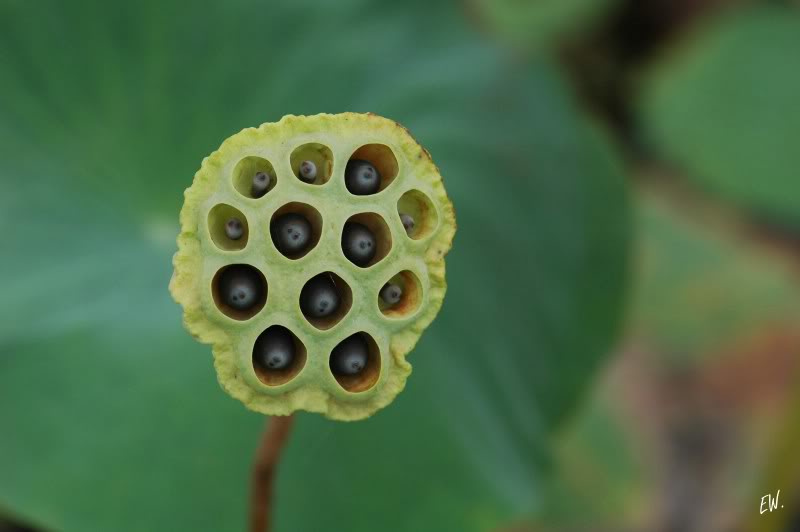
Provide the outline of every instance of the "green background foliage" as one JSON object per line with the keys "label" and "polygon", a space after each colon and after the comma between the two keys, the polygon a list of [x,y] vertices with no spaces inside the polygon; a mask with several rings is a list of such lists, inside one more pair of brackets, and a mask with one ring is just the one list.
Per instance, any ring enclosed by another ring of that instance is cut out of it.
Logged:
{"label": "green background foliage", "polygon": [[504,0],[468,0],[467,3],[485,27],[502,40],[522,49],[535,50],[545,47],[555,47],[563,38],[571,38],[589,29],[618,4],[621,0],[540,0],[536,1]]}
{"label": "green background foliage", "polygon": [[800,100],[797,96],[800,92],[800,20],[795,9],[772,5],[735,11],[706,26],[650,73],[642,98],[642,112],[654,143],[667,158],[686,172],[689,178],[705,190],[756,212],[763,218],[800,227]]}

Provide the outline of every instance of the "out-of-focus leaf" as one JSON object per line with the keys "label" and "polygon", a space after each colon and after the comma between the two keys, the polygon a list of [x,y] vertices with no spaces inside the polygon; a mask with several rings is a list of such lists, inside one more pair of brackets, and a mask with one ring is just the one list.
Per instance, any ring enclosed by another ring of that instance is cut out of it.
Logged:
{"label": "out-of-focus leaf", "polygon": [[648,130],[656,148],[688,174],[688,178],[710,191],[754,211],[763,217],[800,227],[800,100],[800,10],[790,7],[763,6],[741,10],[722,18],[703,31],[672,58],[653,71],[645,85],[642,108]]}
{"label": "out-of-focus leaf", "polygon": [[246,513],[248,467],[263,420],[217,389],[209,348],[196,343],[181,329],[179,309],[166,294],[182,195],[201,159],[234,131],[291,113],[370,111],[401,121],[427,147],[440,167],[458,214],[459,232],[448,260],[449,292],[442,312],[409,358],[415,369],[406,389],[390,407],[367,421],[347,425],[301,414],[277,483],[277,530],[482,530],[537,508],[540,466],[547,462],[546,436],[578,398],[613,338],[623,294],[628,221],[622,177],[606,144],[576,113],[557,70],[543,62],[522,68],[476,38],[446,5],[298,2],[260,3],[238,0],[206,6],[155,1],[115,4],[87,1],[7,3],[0,7],[0,176],[0,204],[6,251],[0,265],[0,427],[0,506],[52,529],[69,531],[242,530]]}
{"label": "out-of-focus leaf", "polygon": [[621,412],[620,403],[626,403],[618,397],[624,393],[614,389],[620,382],[605,378],[558,437],[554,446],[554,473],[548,496],[548,502],[542,521],[551,524],[554,530],[647,530],[645,518],[652,510],[652,490],[642,466],[641,443],[634,438],[625,412]]}
{"label": "out-of-focus leaf", "polygon": [[586,28],[612,9],[620,0],[467,0],[479,22],[508,42],[528,48],[538,48],[556,43],[559,38],[572,35]]}
{"label": "out-of-focus leaf", "polygon": [[[792,426],[778,421],[778,411],[796,417],[797,411],[782,405],[780,390],[788,385],[794,365],[784,362],[796,356],[797,332],[800,321],[800,292],[789,265],[766,253],[762,247],[739,239],[733,228],[719,220],[712,224],[697,222],[675,198],[665,199],[664,189],[644,188],[637,194],[635,225],[637,232],[634,263],[637,267],[630,314],[631,329],[625,351],[619,354],[596,383],[591,395],[554,440],[552,482],[548,484],[546,510],[540,520],[558,530],[648,530],[673,518],[680,521],[697,502],[686,498],[685,478],[701,487],[710,468],[737,482],[710,490],[705,504],[690,520],[718,508],[753,516],[751,529],[778,530],[774,523],[786,523],[786,516],[761,516],[745,508],[765,493],[789,488],[798,475],[788,465],[793,447],[782,443],[770,482],[752,491],[764,441],[772,425]],[[776,441],[797,442],[797,435],[781,430]],[[714,466],[703,458],[703,453],[714,453]]]}
{"label": "out-of-focus leaf", "polygon": [[752,244],[746,244],[730,232],[726,234],[724,225],[708,226],[683,215],[651,193],[642,195],[637,212],[638,241],[637,280],[631,311],[633,332],[647,343],[656,347],[677,363],[692,363],[696,358],[721,352],[765,330],[794,330],[800,321],[800,293],[789,266],[764,253]]}

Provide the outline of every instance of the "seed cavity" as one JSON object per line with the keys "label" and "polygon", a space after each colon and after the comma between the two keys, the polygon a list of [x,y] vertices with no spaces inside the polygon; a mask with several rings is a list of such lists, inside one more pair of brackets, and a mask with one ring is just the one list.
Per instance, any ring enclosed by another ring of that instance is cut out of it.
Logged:
{"label": "seed cavity", "polygon": [[398,173],[399,167],[397,159],[389,146],[382,144],[368,144],[360,147],[352,154],[346,166],[345,173],[345,181],[346,187],[351,194],[358,195],[369,195],[382,191],[392,184]]}
{"label": "seed cavity", "polygon": [[273,180],[272,176],[265,172],[256,172],[252,179],[251,194],[253,198],[259,198],[265,195],[271,186]]}
{"label": "seed cavity", "polygon": [[404,213],[400,213],[401,222],[406,232],[410,237],[415,227],[415,223],[414,219],[411,215]]}
{"label": "seed cavity", "polygon": [[239,218],[233,217],[228,220],[225,225],[225,233],[228,238],[232,240],[239,240],[243,236],[244,232],[244,226]]}
{"label": "seed cavity", "polygon": [[363,267],[367,265],[374,258],[376,249],[376,240],[375,236],[369,228],[361,223],[353,222],[349,222],[345,224],[342,236],[342,247],[345,257],[356,265]]}
{"label": "seed cavity", "polygon": [[311,240],[311,235],[312,231],[310,222],[302,215],[298,213],[287,213],[277,218],[271,225],[271,232],[273,241],[278,250],[283,254],[287,256],[296,255],[305,251]]}
{"label": "seed cavity", "polygon": [[263,369],[275,370],[284,369],[289,366],[294,359],[296,351],[293,336],[288,329],[281,327],[274,327],[260,335],[255,344],[253,354],[253,361]]}
{"label": "seed cavity", "polygon": [[237,251],[245,248],[248,241],[249,232],[247,219],[242,212],[228,204],[216,204],[209,212],[207,220],[208,231],[214,244],[220,249],[226,251]]}
{"label": "seed cavity", "polygon": [[309,184],[314,182],[317,176],[317,169],[316,164],[312,161],[305,161],[301,162],[299,169],[299,176],[301,180]]}
{"label": "seed cavity", "polygon": [[347,315],[352,305],[353,298],[351,289],[347,282],[334,272],[328,271],[316,275],[306,282],[301,291],[299,300],[301,313],[316,329],[325,330],[333,327]]}
{"label": "seed cavity", "polygon": [[392,239],[388,226],[381,216],[375,213],[360,213],[349,218],[345,223],[342,231],[341,244],[343,254],[352,263],[363,268],[369,267],[381,261],[391,251]]}
{"label": "seed cavity", "polygon": [[309,205],[297,202],[293,202],[285,205],[273,214],[270,223],[270,235],[274,245],[281,254],[290,259],[295,260],[304,256],[314,248],[319,241],[323,221],[318,211]]}
{"label": "seed cavity", "polygon": [[264,330],[255,341],[252,352],[252,362],[254,371],[261,382],[269,386],[274,386],[286,384],[297,376],[306,364],[307,352],[303,344],[292,331],[282,325],[273,325]]}
{"label": "seed cavity", "polygon": [[373,387],[379,378],[381,362],[379,349],[373,338],[368,333],[358,332],[344,339],[332,350],[329,360],[330,371],[341,387],[349,392],[356,393],[365,391]]}
{"label": "seed cavity", "polygon": [[345,172],[345,185],[349,192],[355,195],[370,195],[376,193],[380,189],[381,181],[381,176],[377,169],[368,161],[356,159],[351,159],[347,164]]}
{"label": "seed cavity", "polygon": [[325,274],[320,274],[310,280],[303,288],[301,294],[301,308],[304,314],[308,318],[326,318],[338,310],[341,298],[338,290],[333,280],[332,276]]}
{"label": "seed cavity", "polygon": [[378,307],[384,316],[391,319],[406,319],[414,316],[422,303],[423,297],[423,288],[418,276],[410,270],[403,270],[388,280],[379,291],[377,299]]}
{"label": "seed cavity", "polygon": [[333,168],[333,155],[331,151],[327,146],[317,143],[308,143],[295,148],[292,152],[290,158],[290,164],[293,172],[298,179],[304,183],[318,186],[323,185],[328,182],[331,176]]}
{"label": "seed cavity", "polygon": [[400,301],[402,297],[403,292],[401,287],[397,284],[391,283],[387,283],[381,290],[379,295],[385,304],[389,306],[393,306],[397,305]]}
{"label": "seed cavity", "polygon": [[247,264],[234,264],[222,268],[216,273],[212,281],[212,295],[217,308],[228,317],[241,321],[249,319],[258,313],[264,306],[267,296],[267,283],[263,274],[256,268]]}
{"label": "seed cavity", "polygon": [[431,199],[424,193],[418,190],[412,189],[403,194],[399,200],[397,206],[399,219],[409,237],[414,240],[421,240],[426,238],[432,234],[436,229],[439,222],[438,217],[438,213]]}
{"label": "seed cavity", "polygon": [[332,370],[334,374],[351,376],[359,374],[366,367],[369,354],[369,347],[366,341],[361,334],[357,333],[347,338],[335,347],[331,355],[330,364]]}
{"label": "seed cavity", "polygon": [[232,179],[232,183],[237,192],[244,197],[255,199],[261,198],[274,188],[277,183],[276,173],[273,166],[270,161],[258,156],[247,156],[240,160],[236,165],[233,171]]}

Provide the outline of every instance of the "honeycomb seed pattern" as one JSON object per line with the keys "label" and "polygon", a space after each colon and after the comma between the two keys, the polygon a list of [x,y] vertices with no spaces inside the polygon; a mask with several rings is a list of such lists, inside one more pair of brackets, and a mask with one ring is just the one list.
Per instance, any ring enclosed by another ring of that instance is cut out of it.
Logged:
{"label": "honeycomb seed pattern", "polygon": [[[337,115],[293,116],[236,133],[204,160],[185,196],[170,292],[183,307],[185,327],[198,339],[211,345],[218,378],[224,390],[251,409],[268,415],[287,415],[298,410],[316,411],[336,420],[362,420],[390,403],[403,388],[412,368],[405,358],[441,307],[446,289],[444,257],[450,248],[455,231],[455,216],[437,168],[428,154],[399,123],[371,114],[346,113]],[[220,289],[219,275],[233,266],[256,270],[263,278],[263,297],[254,308],[245,311],[226,308]],[[277,249],[269,228],[274,218],[292,211],[307,217],[313,229],[313,244],[305,252],[287,256]],[[342,299],[334,314],[320,318],[304,313],[301,293],[310,280],[324,274],[338,290]],[[342,232],[347,222],[363,224],[376,235],[376,255],[361,267],[346,258],[342,248]],[[382,175],[381,187],[375,194],[355,196],[346,189],[344,175],[348,160],[368,160]],[[389,306],[378,295],[389,281],[403,288],[402,299]],[[270,174],[270,189],[257,197],[251,191],[252,180],[257,171]],[[233,216],[240,220],[246,233],[239,239],[229,239],[224,226]],[[298,178],[298,167],[305,161],[312,161],[318,172],[313,182]],[[360,338],[360,352],[341,354],[352,336]],[[414,230],[408,232],[400,218],[403,213],[414,217]],[[356,373],[340,371],[344,355]]]}

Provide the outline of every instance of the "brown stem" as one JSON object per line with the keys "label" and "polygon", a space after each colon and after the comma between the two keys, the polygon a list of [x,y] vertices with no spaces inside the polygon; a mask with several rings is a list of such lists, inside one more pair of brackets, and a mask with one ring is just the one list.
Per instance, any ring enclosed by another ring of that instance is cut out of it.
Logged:
{"label": "brown stem", "polygon": [[267,422],[258,448],[255,457],[252,469],[250,525],[250,532],[269,532],[273,509],[272,502],[273,481],[283,448],[289,436],[294,416],[273,416]]}

